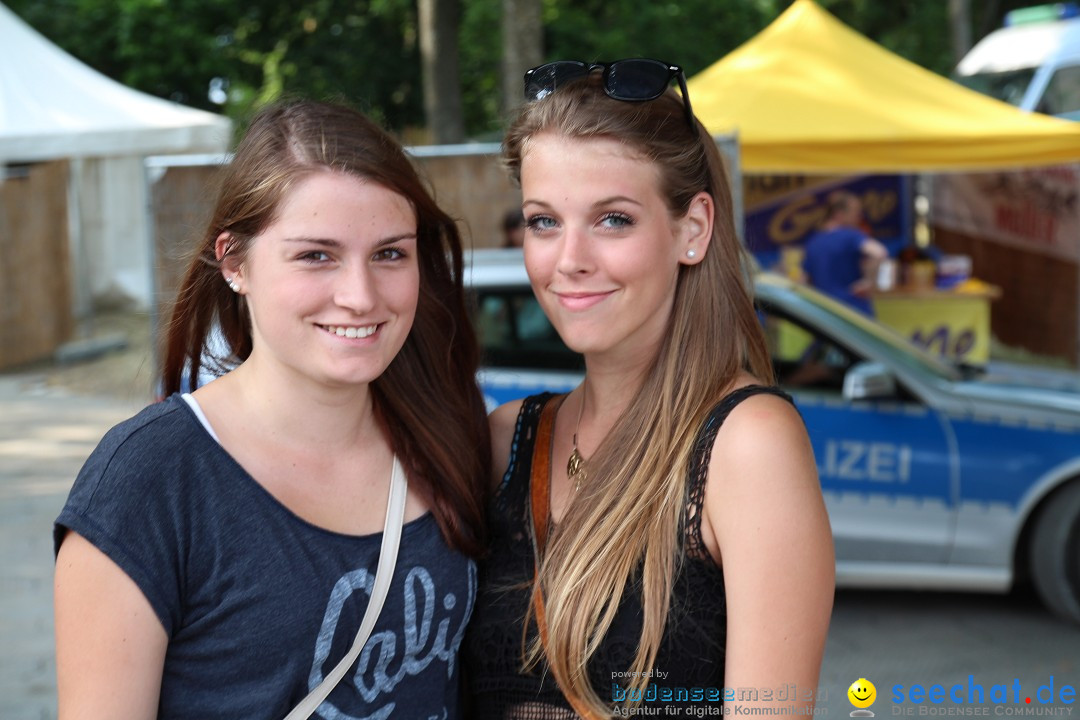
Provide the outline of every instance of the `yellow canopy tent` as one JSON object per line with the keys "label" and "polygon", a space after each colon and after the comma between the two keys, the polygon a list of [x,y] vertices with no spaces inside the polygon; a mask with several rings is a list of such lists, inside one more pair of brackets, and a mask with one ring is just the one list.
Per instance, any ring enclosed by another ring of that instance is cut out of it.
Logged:
{"label": "yellow canopy tent", "polygon": [[853,31],[811,0],[798,0],[762,32],[687,82],[695,113],[713,134],[738,133],[743,171],[823,173],[859,171],[891,172],[984,169],[1053,164],[1080,160],[1080,124],[1026,112],[979,94],[896,56]]}

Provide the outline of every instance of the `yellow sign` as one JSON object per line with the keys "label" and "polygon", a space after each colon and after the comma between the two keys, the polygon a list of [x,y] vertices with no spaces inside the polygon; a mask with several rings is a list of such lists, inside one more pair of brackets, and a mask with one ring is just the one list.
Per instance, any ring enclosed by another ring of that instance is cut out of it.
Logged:
{"label": "yellow sign", "polygon": [[989,361],[990,338],[990,301],[988,297],[942,292],[930,296],[880,295],[872,299],[877,320],[909,338],[917,345],[932,353],[951,360],[960,360],[976,364],[985,364]]}

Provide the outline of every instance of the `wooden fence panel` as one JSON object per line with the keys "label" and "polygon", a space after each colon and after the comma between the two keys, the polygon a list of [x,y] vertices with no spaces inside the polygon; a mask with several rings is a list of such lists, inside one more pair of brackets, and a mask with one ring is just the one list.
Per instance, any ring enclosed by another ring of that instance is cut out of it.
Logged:
{"label": "wooden fence panel", "polygon": [[155,301],[160,319],[166,317],[187,266],[212,211],[220,168],[217,164],[167,167],[151,187],[152,226],[153,230]]}
{"label": "wooden fence panel", "polygon": [[415,159],[423,174],[429,179],[434,191],[436,202],[459,223],[464,246],[470,248],[498,247],[503,239],[502,218],[508,210],[520,208],[521,202],[520,190],[513,186],[495,154],[465,154],[441,156],[420,156]]}
{"label": "wooden fence panel", "polygon": [[[166,318],[197,238],[209,218],[215,194],[220,167],[215,165],[179,165],[161,169],[151,191],[151,197],[155,251],[155,270],[156,306],[160,322]],[[512,185],[494,154],[467,154],[463,155],[414,157],[422,175],[429,181],[439,205],[459,222],[465,247],[496,247],[502,242],[502,218],[507,210],[520,207],[520,191]]]}
{"label": "wooden fence panel", "polygon": [[993,336],[1008,346],[1022,348],[1036,354],[1065,359],[1075,367],[1080,359],[1080,274],[1076,263],[948,230],[936,228],[933,242],[947,253],[971,255],[974,269],[973,276],[1002,288],[1002,297],[991,304],[991,323]]}
{"label": "wooden fence panel", "polygon": [[[1080,359],[1080,290],[1076,264],[1049,258],[938,229],[935,240],[944,251],[972,255],[976,276],[1003,288],[1003,298],[992,305],[991,318],[994,335],[1005,344],[1066,359],[1075,365]],[[520,191],[511,184],[494,151],[489,153],[447,155],[419,153],[413,157],[432,187],[438,204],[460,222],[465,247],[496,247],[502,242],[501,220],[506,211],[520,206]],[[179,166],[168,168],[154,186],[152,196],[157,260],[156,281],[159,317],[164,317],[180,280],[192,242],[209,216],[218,166]]]}
{"label": "wooden fence panel", "polygon": [[0,186],[0,370],[50,357],[60,345],[72,338],[74,327],[72,308],[72,278],[69,250],[68,203],[67,188],[69,165],[65,160],[28,166],[25,173],[8,177]]}

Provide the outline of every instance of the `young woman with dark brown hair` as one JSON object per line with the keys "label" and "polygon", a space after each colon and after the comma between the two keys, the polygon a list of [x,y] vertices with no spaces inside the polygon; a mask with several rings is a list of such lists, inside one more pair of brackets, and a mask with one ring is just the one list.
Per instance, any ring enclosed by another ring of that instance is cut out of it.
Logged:
{"label": "young woman with dark brown hair", "polygon": [[[484,545],[482,495],[490,457],[484,407],[475,379],[477,348],[465,310],[460,239],[454,222],[436,206],[399,144],[361,114],[337,105],[301,101],[274,105],[257,115],[224,173],[216,208],[181,287],[166,341],[162,383],[168,397],[110,431],[85,465],[57,522],[56,623],[60,718],[281,718],[323,679],[350,647],[372,592],[393,467],[402,467],[409,482],[397,563],[381,614],[359,658],[317,712],[319,717],[460,717],[457,653],[476,595],[474,557]],[[229,352],[219,364],[235,368],[190,394],[178,394],[183,376],[196,377],[207,358],[210,328],[219,328]]]}
{"label": "young woman with dark brown hair", "polygon": [[[731,196],[716,144],[692,113],[681,69],[666,63],[637,59],[598,64],[567,61],[544,65],[526,74],[527,101],[504,140],[504,158],[522,190],[527,230],[523,255],[535,295],[564,342],[585,358],[585,381],[567,396],[544,394],[502,406],[491,414],[495,499],[491,516],[492,550],[481,566],[480,594],[465,646],[475,718],[548,720],[645,712],[681,717],[690,705],[771,705],[777,712],[794,703],[801,715],[812,710],[834,590],[832,540],[807,434],[789,398],[771,386],[772,371],[733,224]],[[667,88],[674,78],[682,84],[682,96]],[[794,693],[778,706],[780,689]]]}

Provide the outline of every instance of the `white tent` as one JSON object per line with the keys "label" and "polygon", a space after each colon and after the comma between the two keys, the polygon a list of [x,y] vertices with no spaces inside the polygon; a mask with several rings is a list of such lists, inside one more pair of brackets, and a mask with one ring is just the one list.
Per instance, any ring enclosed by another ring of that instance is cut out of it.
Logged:
{"label": "white tent", "polygon": [[0,159],[21,162],[73,157],[212,152],[223,151],[230,137],[230,122],[222,116],[180,105],[138,92],[110,79],[73,58],[31,28],[0,3]]}
{"label": "white tent", "polygon": [[143,94],[105,77],[57,47],[0,3],[0,165],[63,159],[72,159],[71,194],[73,262],[76,278],[76,314],[85,315],[92,297],[119,294],[147,307],[151,301],[150,249],[145,247],[147,191],[142,162],[144,156],[179,153],[222,153],[231,141],[231,123],[227,118]]}

